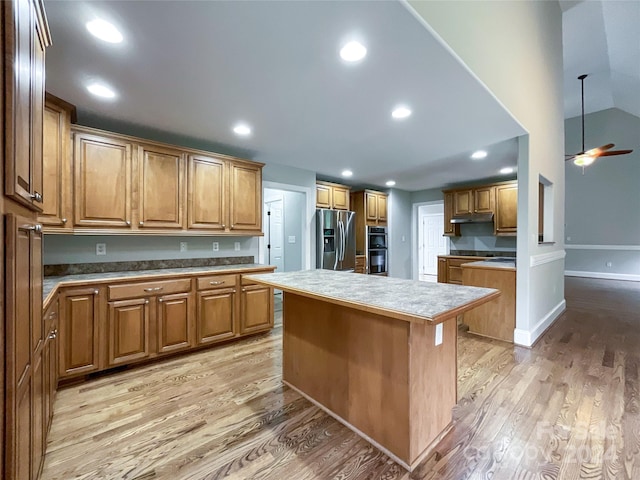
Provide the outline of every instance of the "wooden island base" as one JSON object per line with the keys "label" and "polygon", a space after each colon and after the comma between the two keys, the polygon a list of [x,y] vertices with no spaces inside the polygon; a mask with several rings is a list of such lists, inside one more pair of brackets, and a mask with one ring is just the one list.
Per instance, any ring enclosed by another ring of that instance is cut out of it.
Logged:
{"label": "wooden island base", "polygon": [[409,322],[284,291],[283,307],[283,379],[287,384],[411,471],[427,456],[451,427],[452,409],[456,403],[457,391],[456,361],[457,351],[457,332],[455,315],[442,322],[442,344],[435,346],[437,324],[423,321]]}

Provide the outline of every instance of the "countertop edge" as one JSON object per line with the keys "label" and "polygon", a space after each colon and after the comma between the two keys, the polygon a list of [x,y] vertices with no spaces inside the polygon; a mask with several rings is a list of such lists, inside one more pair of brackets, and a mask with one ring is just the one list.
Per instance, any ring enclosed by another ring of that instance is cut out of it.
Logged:
{"label": "countertop edge", "polygon": [[[91,285],[109,283],[119,283],[133,281],[140,281],[149,278],[159,279],[192,277],[202,275],[211,275],[230,274],[234,273],[239,274],[274,271],[277,267],[268,265],[263,265],[265,266],[240,268],[220,269],[220,266],[215,266],[216,270],[206,270],[195,272],[190,272],[141,274],[136,276],[116,277],[99,279],[83,280],[64,280],[57,283],[43,300],[43,312],[49,307],[52,300],[58,293],[59,288],[71,287],[82,285]],[[112,274],[118,272],[105,272],[105,274]],[[188,269],[193,267],[184,267]]]}
{"label": "countertop edge", "polygon": [[500,264],[492,265],[488,265],[486,261],[481,261],[477,262],[472,262],[460,265],[463,268],[467,268],[486,269],[513,272],[517,271],[515,267],[505,266],[500,266]]}
{"label": "countertop edge", "polygon": [[290,293],[314,299],[326,301],[329,303],[372,313],[403,321],[422,324],[427,323],[434,324],[441,323],[450,318],[458,315],[500,296],[501,292],[497,290],[481,298],[434,316],[430,317],[400,312],[353,301],[344,300],[287,286],[283,286],[277,282],[273,282],[249,276],[248,278],[253,281],[260,284],[276,288],[286,293]]}

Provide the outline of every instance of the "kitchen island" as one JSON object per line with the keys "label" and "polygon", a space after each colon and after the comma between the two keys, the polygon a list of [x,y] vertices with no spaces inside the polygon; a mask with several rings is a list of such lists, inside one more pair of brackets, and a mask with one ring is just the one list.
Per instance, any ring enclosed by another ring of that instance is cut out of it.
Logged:
{"label": "kitchen island", "polygon": [[408,470],[413,470],[431,451],[451,427],[453,407],[457,399],[457,333],[456,316],[501,295],[499,290],[422,282],[323,270],[247,275],[251,281],[280,289],[284,292],[283,309],[283,382],[383,451]]}

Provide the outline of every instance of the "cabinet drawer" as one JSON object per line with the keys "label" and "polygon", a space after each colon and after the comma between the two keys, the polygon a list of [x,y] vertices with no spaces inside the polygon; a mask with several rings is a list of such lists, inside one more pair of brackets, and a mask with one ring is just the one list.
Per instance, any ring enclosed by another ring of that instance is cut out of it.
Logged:
{"label": "cabinet drawer", "polygon": [[206,290],[218,288],[235,288],[236,284],[236,275],[214,275],[203,277],[197,278],[197,290]]}
{"label": "cabinet drawer", "polygon": [[454,266],[450,265],[448,269],[448,283],[457,284],[462,284],[462,268],[458,266]]}
{"label": "cabinet drawer", "polygon": [[179,280],[171,280],[111,285],[108,288],[108,292],[109,300],[116,300],[177,293],[188,292],[191,288],[191,279],[181,279]]}

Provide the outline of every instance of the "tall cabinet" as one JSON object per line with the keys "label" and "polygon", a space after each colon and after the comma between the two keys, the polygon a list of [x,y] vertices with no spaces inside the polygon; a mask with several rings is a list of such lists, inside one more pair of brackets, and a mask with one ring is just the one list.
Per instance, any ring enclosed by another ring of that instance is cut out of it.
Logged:
{"label": "tall cabinet", "polygon": [[38,214],[44,210],[51,211],[51,206],[44,202],[43,189],[43,136],[45,49],[51,43],[42,1],[36,0],[13,0],[1,2],[3,66],[0,83],[4,94],[1,121],[4,135],[2,145],[4,194],[0,203],[2,210],[0,258],[5,273],[1,291],[2,303],[0,326],[0,378],[2,385],[0,409],[4,418],[0,422],[0,477],[7,480],[37,479],[42,466],[49,409],[45,405],[49,397],[50,363],[47,355],[52,346],[48,341],[48,331],[43,321],[42,302],[42,228],[38,221]]}

